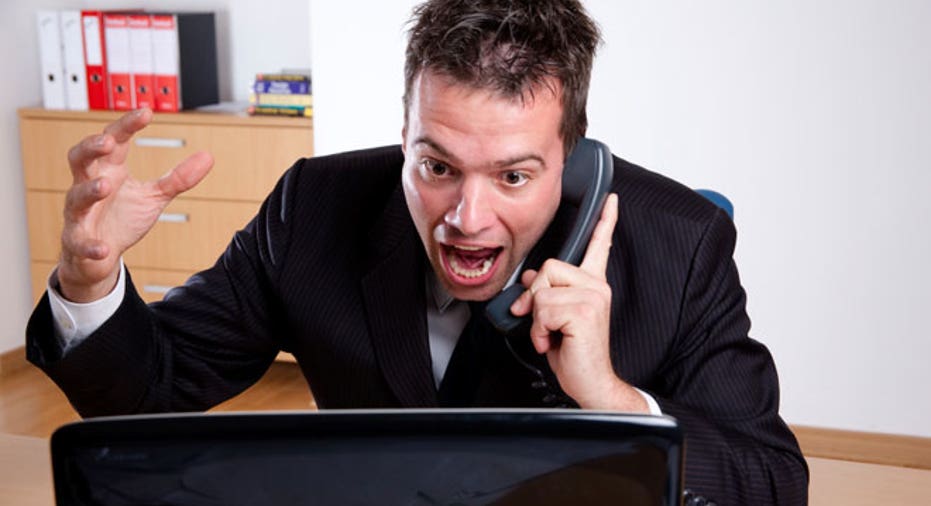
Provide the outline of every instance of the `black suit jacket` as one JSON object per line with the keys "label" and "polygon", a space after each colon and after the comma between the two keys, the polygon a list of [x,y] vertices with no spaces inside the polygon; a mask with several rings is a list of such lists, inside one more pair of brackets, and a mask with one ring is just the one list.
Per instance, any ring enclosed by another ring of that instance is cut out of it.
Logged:
{"label": "black suit jacket", "polygon": [[[102,327],[62,359],[54,333],[47,297],[40,302],[27,327],[27,355],[61,387],[82,415],[206,409],[242,391],[260,378],[281,348],[295,354],[320,408],[429,407],[437,405],[425,318],[425,255],[399,187],[402,151],[395,146],[299,161],[281,179],[256,216],[234,239],[212,269],[199,273],[158,303],[144,305],[130,282],[121,308]],[[750,338],[744,295],[732,257],[736,234],[731,219],[709,202],[679,184],[616,158],[613,190],[619,194],[620,207],[607,274],[612,289],[611,358],[620,377],[655,396],[664,412],[680,420],[687,440],[686,487],[721,504],[805,503],[807,494],[807,470],[794,437],[778,415],[778,382],[772,358],[764,346]],[[476,405],[532,405],[537,402],[518,371],[511,377],[494,377]],[[572,216],[563,208],[542,242],[558,242],[559,230]]]}

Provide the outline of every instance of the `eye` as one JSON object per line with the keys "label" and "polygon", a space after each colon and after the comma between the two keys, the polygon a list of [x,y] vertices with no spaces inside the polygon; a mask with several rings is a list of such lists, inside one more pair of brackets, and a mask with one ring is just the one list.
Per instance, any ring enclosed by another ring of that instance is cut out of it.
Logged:
{"label": "eye", "polygon": [[509,171],[502,174],[503,181],[509,186],[518,187],[524,185],[530,179],[527,175],[521,172],[517,171]]}
{"label": "eye", "polygon": [[445,163],[430,159],[424,159],[421,163],[425,173],[430,176],[436,177],[440,177],[448,175],[450,171],[449,167]]}

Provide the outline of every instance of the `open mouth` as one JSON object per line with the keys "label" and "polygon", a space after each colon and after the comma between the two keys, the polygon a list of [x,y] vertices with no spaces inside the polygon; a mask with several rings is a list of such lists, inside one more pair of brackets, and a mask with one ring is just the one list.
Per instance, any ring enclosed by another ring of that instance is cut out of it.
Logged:
{"label": "open mouth", "polygon": [[493,273],[499,254],[504,248],[493,248],[445,245],[442,246],[444,262],[448,271],[463,284],[477,284],[486,281]]}

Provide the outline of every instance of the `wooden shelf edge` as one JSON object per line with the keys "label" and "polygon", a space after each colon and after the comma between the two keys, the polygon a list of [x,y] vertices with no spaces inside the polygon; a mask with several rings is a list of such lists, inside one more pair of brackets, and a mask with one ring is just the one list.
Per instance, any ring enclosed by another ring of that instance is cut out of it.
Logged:
{"label": "wooden shelf edge", "polygon": [[[312,129],[313,122],[312,118],[281,117],[273,116],[251,116],[245,113],[204,112],[200,111],[184,111],[176,113],[155,113],[151,124],[158,124],[162,122],[169,122],[173,124],[240,125],[253,127],[258,126],[289,127],[305,129]],[[105,111],[101,110],[81,111],[56,110],[33,107],[18,108],[18,114],[21,119],[51,119],[77,121],[114,121],[127,111]]]}

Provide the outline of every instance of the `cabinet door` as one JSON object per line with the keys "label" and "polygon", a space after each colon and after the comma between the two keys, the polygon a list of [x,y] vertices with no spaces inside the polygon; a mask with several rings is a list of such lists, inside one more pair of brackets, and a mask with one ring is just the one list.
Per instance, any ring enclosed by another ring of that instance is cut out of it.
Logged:
{"label": "cabinet door", "polygon": [[29,189],[54,190],[67,190],[72,183],[72,177],[67,158],[69,149],[83,138],[100,133],[106,124],[99,121],[52,121],[44,119],[23,118],[20,123],[25,187]]}
{"label": "cabinet door", "polygon": [[250,202],[207,201],[177,198],[167,207],[157,223],[142,240],[127,251],[124,256],[125,262],[132,267],[190,271],[199,271],[212,266],[225,249],[236,231],[244,227],[258,210],[259,204]]}
{"label": "cabinet door", "polygon": [[60,191],[37,191],[29,190],[26,194],[27,217],[29,236],[30,259],[34,260],[57,263],[60,254],[61,236],[63,225],[63,212],[65,197],[65,193]]}
{"label": "cabinet door", "polygon": [[[258,210],[259,204],[252,202],[207,201],[177,198],[167,207],[155,225],[143,239],[126,252],[124,259],[130,266],[194,272],[210,267],[224,250],[235,232],[245,226]],[[63,226],[62,210],[65,196],[62,192],[31,191],[26,194],[30,235],[30,255],[33,260],[57,263],[60,252],[60,236]]]}
{"label": "cabinet door", "polygon": [[48,277],[57,264],[57,262],[41,262],[33,261],[30,266],[31,270],[32,291],[33,299],[33,306],[37,305],[40,299],[45,292],[47,285]]}
{"label": "cabinet door", "polygon": [[[126,161],[134,177],[145,180],[158,178],[188,156],[199,151],[207,151],[215,158],[214,168],[202,182],[185,195],[191,197],[219,199],[262,201],[272,189],[282,173],[301,157],[312,156],[312,134],[310,129],[273,126],[230,126],[155,122],[135,135]],[[83,138],[100,133],[107,124],[102,121],[69,121],[31,118],[23,118],[21,122],[22,146],[25,184],[28,189],[55,190],[67,190],[73,182],[67,159],[68,150]]]}
{"label": "cabinet door", "polygon": [[273,127],[256,127],[152,124],[134,137],[132,171],[139,177],[150,179],[159,177],[186,157],[198,151],[207,151],[214,157],[214,167],[204,180],[185,195],[198,198],[262,201],[273,188],[279,178],[298,158],[311,155],[312,147],[310,131],[306,129]]}
{"label": "cabinet door", "polygon": [[130,266],[129,267],[134,284],[141,298],[146,302],[153,302],[161,300],[170,289],[182,285],[195,272],[174,271],[155,269],[138,268]]}

